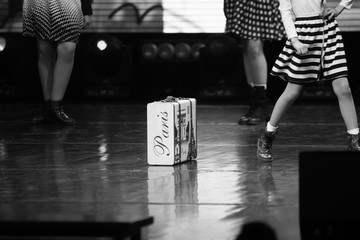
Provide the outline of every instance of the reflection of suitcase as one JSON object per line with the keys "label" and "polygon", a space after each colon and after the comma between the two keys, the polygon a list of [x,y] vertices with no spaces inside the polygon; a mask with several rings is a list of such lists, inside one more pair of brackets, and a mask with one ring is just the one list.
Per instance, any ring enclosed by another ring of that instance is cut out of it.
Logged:
{"label": "reflection of suitcase", "polygon": [[180,98],[168,97],[167,99],[160,101],[149,103],[147,106],[147,160],[149,165],[172,165],[189,160],[194,160],[197,156],[197,141],[196,118],[196,100],[193,98]]}

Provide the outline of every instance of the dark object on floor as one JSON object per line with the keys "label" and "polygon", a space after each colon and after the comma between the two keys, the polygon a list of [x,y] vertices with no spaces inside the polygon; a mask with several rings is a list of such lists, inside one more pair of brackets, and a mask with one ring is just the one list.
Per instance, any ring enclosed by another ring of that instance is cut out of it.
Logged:
{"label": "dark object on floor", "polygon": [[118,240],[122,239],[141,240],[141,228],[149,225],[153,223],[153,217],[149,217],[141,219],[131,219],[127,221],[124,219],[117,219],[114,217],[109,218],[105,216],[97,216],[91,217],[78,215],[74,216],[70,215],[47,214],[47,215],[32,216],[26,220],[22,219],[19,220],[11,216],[0,216],[0,222],[1,228],[0,235],[10,237],[8,236],[23,237],[38,237],[42,236],[51,237],[111,237]]}
{"label": "dark object on floor", "polygon": [[359,173],[360,165],[360,152],[355,152],[341,151],[337,152],[331,151],[320,151],[316,152],[301,152],[299,155],[299,186],[300,224],[301,238],[307,240],[334,240],[355,239],[358,234],[360,207],[358,203],[360,202],[360,197],[358,193],[360,184],[360,177]]}
{"label": "dark object on floor", "polygon": [[275,231],[267,224],[263,222],[249,222],[244,225],[240,233],[237,237],[236,240],[275,240],[277,239]]}

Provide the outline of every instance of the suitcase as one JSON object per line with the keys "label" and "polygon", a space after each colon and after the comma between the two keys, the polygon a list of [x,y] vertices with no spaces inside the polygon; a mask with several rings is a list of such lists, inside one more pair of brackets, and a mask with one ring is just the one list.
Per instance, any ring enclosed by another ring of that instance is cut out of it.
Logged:
{"label": "suitcase", "polygon": [[149,165],[174,165],[185,161],[197,159],[197,133],[196,110],[196,99],[192,98],[181,98],[167,97],[165,100],[148,103],[147,108],[147,161]]}

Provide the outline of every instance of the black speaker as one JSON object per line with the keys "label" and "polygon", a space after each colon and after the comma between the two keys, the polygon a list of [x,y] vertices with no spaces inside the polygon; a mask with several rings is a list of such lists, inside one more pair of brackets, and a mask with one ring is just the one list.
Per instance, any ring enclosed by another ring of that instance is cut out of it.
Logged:
{"label": "black speaker", "polygon": [[299,208],[301,240],[306,240],[326,240],[341,240],[354,239],[358,234],[358,227],[360,227],[360,176],[359,172],[360,168],[360,152],[333,152],[301,152],[299,156]]}

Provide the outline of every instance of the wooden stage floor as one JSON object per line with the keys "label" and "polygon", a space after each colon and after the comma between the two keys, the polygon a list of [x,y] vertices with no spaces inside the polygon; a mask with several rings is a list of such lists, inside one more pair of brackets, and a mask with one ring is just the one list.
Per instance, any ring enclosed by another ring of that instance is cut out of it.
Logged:
{"label": "wooden stage floor", "polygon": [[35,126],[30,124],[31,117],[38,112],[40,106],[36,104],[2,103],[0,107],[0,210],[1,214],[26,218],[35,214],[51,214],[95,216],[99,214],[125,217],[142,216],[154,216],[154,223],[143,229],[143,239],[150,240],[233,240],[244,223],[256,220],[266,222],[276,230],[279,240],[300,240],[299,219],[298,155],[300,151],[335,150],[346,150],[347,139],[345,127],[336,103],[316,106],[299,104],[292,107],[282,122],[273,150],[275,162],[266,164],[256,159],[256,140],[264,126],[241,126],[237,124],[238,118],[248,110],[245,105],[197,104],[198,142],[198,160],[174,166],[149,166],[147,162],[146,143],[146,104],[94,103],[79,103],[65,104],[65,111],[77,120],[77,125],[70,127],[44,126]]}

